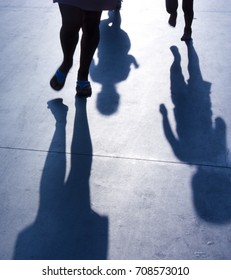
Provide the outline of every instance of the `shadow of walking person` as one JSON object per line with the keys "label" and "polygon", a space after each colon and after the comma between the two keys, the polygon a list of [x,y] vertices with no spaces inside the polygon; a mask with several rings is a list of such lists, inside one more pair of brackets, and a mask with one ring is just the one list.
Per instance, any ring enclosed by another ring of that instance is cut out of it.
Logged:
{"label": "shadow of walking person", "polygon": [[212,115],[210,93],[211,83],[204,81],[200,70],[199,59],[192,42],[187,43],[189,80],[186,82],[182,73],[181,64],[181,57],[177,47],[173,46],[171,49],[174,59],[173,63],[170,70],[171,88],[171,96],[174,107],[174,115],[176,123],[176,137],[171,127],[168,117],[168,112],[164,104],[160,104],[160,111],[163,117],[163,126],[165,135],[175,154],[178,159],[187,164],[196,166],[197,170],[192,180],[193,198],[196,211],[200,217],[208,222],[220,224],[230,222],[231,218],[231,184],[230,169],[227,164],[226,127],[224,120],[221,118],[216,118],[214,123],[212,120]]}
{"label": "shadow of walking person", "polygon": [[120,96],[117,90],[116,85],[121,82],[127,79],[129,75],[131,69],[131,65],[134,65],[135,68],[138,68],[138,64],[133,56],[128,54],[131,47],[131,43],[129,37],[126,32],[121,29],[121,16],[119,11],[114,12],[109,12],[109,15],[108,19],[102,20],[100,30],[101,28],[101,36],[100,43],[98,49],[98,62],[93,61],[90,73],[92,80],[102,85],[101,93],[98,93],[97,100],[97,108],[101,114],[106,115],[111,115],[117,112],[119,106],[120,100]]}
{"label": "shadow of walking person", "polygon": [[16,244],[15,250],[14,259],[25,259],[84,260],[90,259],[92,260],[107,259],[108,230],[108,221],[107,217],[101,216],[94,212],[91,208],[89,179],[90,177],[92,161],[92,147],[86,111],[86,99],[76,99],[76,111],[72,144],[71,151],[71,163],[70,172],[65,183],[66,164],[65,141],[65,129],[66,123],[67,107],[62,103],[62,99],[56,99],[47,103],[56,120],[56,127],[55,131],[46,160],[41,180],[39,209],[34,223],[19,234]]}

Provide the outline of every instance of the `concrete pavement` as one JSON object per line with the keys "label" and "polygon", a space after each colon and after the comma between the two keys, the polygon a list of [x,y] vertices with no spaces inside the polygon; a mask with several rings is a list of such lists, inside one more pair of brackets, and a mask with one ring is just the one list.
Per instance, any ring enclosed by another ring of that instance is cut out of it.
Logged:
{"label": "concrete pavement", "polygon": [[183,16],[180,8],[176,29],[170,28],[167,23],[168,17],[162,0],[124,1],[120,14],[103,12],[101,27],[101,42],[91,67],[91,81],[94,95],[88,100],[75,100],[75,83],[79,51],[76,51],[76,62],[69,75],[64,89],[58,94],[49,87],[49,80],[60,63],[62,58],[58,35],[60,26],[59,8],[50,1],[37,2],[30,0],[13,1],[0,0],[0,93],[0,259],[163,259],[231,259],[231,116],[230,112],[231,88],[230,50],[231,46],[230,24],[231,0],[211,1],[195,1],[195,18],[193,26],[193,42],[187,45],[179,40],[183,31]]}

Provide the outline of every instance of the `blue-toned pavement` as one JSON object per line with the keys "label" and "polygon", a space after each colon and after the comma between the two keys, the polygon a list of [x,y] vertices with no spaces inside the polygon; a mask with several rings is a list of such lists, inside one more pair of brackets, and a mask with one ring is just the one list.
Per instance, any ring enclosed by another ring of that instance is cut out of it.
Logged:
{"label": "blue-toned pavement", "polygon": [[75,87],[79,58],[79,47],[76,51],[75,61],[62,91],[56,92],[50,88],[49,81],[60,64],[62,56],[59,40],[60,18],[58,7],[50,1],[14,0],[0,0],[0,162],[0,259],[103,259],[116,260],[131,259],[172,260],[231,259],[231,115],[230,111],[231,97],[231,73],[230,60],[231,38],[230,32],[231,18],[231,0],[213,0],[195,1],[195,16],[193,24],[193,40],[187,44],[180,40],[183,33],[183,13],[179,6],[176,29],[168,26],[168,15],[162,0],[124,1],[120,12],[103,12],[101,24],[101,41],[91,66],[90,79],[93,91],[92,97],[88,99],[75,99]]}

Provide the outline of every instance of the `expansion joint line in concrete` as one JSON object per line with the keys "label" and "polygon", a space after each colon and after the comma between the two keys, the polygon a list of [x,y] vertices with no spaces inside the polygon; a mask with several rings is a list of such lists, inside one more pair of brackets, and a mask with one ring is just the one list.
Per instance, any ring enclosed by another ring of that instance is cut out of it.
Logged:
{"label": "expansion joint line in concrete", "polygon": [[27,152],[44,153],[49,154],[47,153],[58,154],[64,154],[68,155],[86,157],[101,158],[105,158],[117,160],[125,160],[132,161],[147,162],[159,164],[164,164],[181,165],[185,165],[205,167],[215,168],[231,170],[231,166],[227,165],[207,164],[195,162],[183,162],[177,161],[163,160],[148,158],[134,157],[122,156],[110,155],[94,154],[80,153],[76,153],[61,151],[50,151],[39,149],[11,147],[6,147],[0,146],[0,150],[6,150],[23,151]]}

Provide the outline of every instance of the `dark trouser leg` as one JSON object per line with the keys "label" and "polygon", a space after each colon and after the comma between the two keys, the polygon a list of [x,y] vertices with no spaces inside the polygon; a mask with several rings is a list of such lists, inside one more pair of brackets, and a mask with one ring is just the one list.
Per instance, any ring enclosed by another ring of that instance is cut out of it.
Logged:
{"label": "dark trouser leg", "polygon": [[183,0],[182,6],[183,12],[184,10],[185,26],[185,30],[191,30],[192,23],[194,15],[193,6],[193,0]]}
{"label": "dark trouser leg", "polygon": [[166,2],[166,9],[169,14],[173,14],[177,12],[178,4],[178,0],[165,0]]}
{"label": "dark trouser leg", "polygon": [[80,66],[78,71],[78,75],[77,79],[80,80],[84,81],[88,80],[89,70],[94,54],[98,46],[100,38],[100,32],[99,27],[101,15],[101,12],[82,11],[83,13],[83,19],[82,28],[83,34],[81,40],[81,47],[80,62]]}
{"label": "dark trouser leg", "polygon": [[60,32],[60,40],[63,53],[63,61],[60,67],[60,69],[63,73],[67,73],[70,69],[72,67],[73,61],[73,57],[79,38],[79,31],[81,27],[82,21],[82,13],[80,9],[76,7],[71,6],[62,4],[59,4],[61,14],[62,18],[62,26]]}
{"label": "dark trouser leg", "polygon": [[192,28],[191,28],[194,15],[193,6],[193,0],[183,0],[182,7],[182,8],[184,12],[185,24],[184,33],[181,39],[182,41],[186,41],[191,40],[192,30]]}
{"label": "dark trouser leg", "polygon": [[166,9],[167,11],[170,15],[169,21],[168,22],[170,26],[174,27],[176,26],[177,16],[178,0],[166,0]]}

